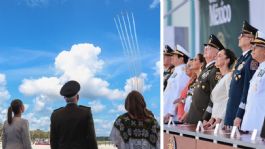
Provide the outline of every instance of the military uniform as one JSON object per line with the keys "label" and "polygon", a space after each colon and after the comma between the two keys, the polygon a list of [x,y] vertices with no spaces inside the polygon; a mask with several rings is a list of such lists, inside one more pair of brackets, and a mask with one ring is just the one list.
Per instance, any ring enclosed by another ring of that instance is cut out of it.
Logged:
{"label": "military uniform", "polygon": [[[97,149],[97,145],[95,133],[93,120],[90,107],[79,106],[75,103],[68,103],[66,106],[53,111],[51,116],[50,137],[51,149]],[[76,95],[80,88],[80,84],[75,81],[68,81],[62,88],[60,94],[66,97],[71,97]]]}
{"label": "military uniform", "polygon": [[[176,106],[177,105],[173,104],[174,100],[180,97],[180,94],[189,80],[189,77],[186,75],[185,70],[185,64],[181,64],[177,66],[175,66],[174,71],[168,80],[168,84],[164,92],[163,96],[164,103],[163,101],[164,107],[164,116],[168,114],[171,114],[172,116],[176,116],[176,110],[175,112]],[[174,54],[179,55],[187,58],[188,56],[187,52],[184,53],[185,49],[182,47],[178,45],[173,53]]]}
{"label": "military uniform", "polygon": [[[246,107],[241,127],[242,130],[247,131],[252,131],[256,129],[261,132],[263,122],[264,120],[265,114],[264,109],[265,111],[265,102],[264,98],[265,94],[265,61],[264,61],[262,62],[261,62],[257,70],[253,76],[250,82],[250,86],[248,92]],[[264,46],[264,52],[265,50],[265,34],[261,34],[261,32],[258,32],[260,36],[257,37],[252,43]]]}
{"label": "military uniform", "polygon": [[[234,69],[230,86],[229,95],[224,123],[224,125],[231,126],[233,126],[234,120],[237,117],[241,119],[243,119],[246,104],[247,100],[249,85],[249,83],[256,70],[258,66],[258,62],[252,58],[251,53],[251,49],[247,52],[243,53],[237,61],[234,67]],[[255,35],[257,31],[258,30],[250,25],[245,21],[243,24],[242,33],[243,34],[251,34]]]}
{"label": "military uniform", "polygon": [[[208,121],[211,117],[212,107],[213,105],[211,100],[210,99],[210,95],[213,89],[217,83],[220,78],[221,80],[221,74],[218,68],[216,68],[215,63],[213,60],[212,62],[208,63],[208,66],[203,70],[202,71],[195,83],[195,87],[193,91],[192,101],[187,117],[185,121],[188,123],[193,124],[197,124],[199,120],[200,121],[202,120],[206,120]],[[224,49],[223,45],[221,43],[214,35],[210,35],[208,43],[204,45],[206,46],[207,45],[211,46],[220,50]]]}
{"label": "military uniform", "polygon": [[[163,84],[164,85],[163,88],[164,91],[166,87],[168,82],[169,77],[170,77],[174,70],[174,65],[171,65],[169,68],[165,68],[164,71],[163,75],[164,79]],[[173,56],[173,50],[170,46],[166,45],[165,48],[165,50],[163,52],[164,55],[169,56]]]}

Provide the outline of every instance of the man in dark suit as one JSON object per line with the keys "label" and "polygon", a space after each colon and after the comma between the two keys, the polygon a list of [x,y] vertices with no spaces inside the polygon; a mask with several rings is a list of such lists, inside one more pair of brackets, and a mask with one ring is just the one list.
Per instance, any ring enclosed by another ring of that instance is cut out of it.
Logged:
{"label": "man in dark suit", "polygon": [[245,108],[247,100],[249,85],[251,79],[255,72],[258,67],[258,62],[252,58],[251,53],[252,52],[251,48],[252,46],[250,42],[254,40],[257,29],[252,26],[246,21],[244,21],[243,24],[242,31],[239,37],[238,38],[239,42],[238,44],[240,48],[241,48],[243,53],[242,54],[235,65],[230,86],[229,95],[224,123],[224,125],[228,126],[232,126],[234,125],[238,127],[240,127],[245,111]]}
{"label": "man in dark suit", "polygon": [[224,48],[222,44],[214,34],[210,35],[209,40],[207,44],[203,44],[205,45],[204,52],[204,56],[206,60],[207,64],[205,68],[206,69],[203,69],[196,82],[195,83],[195,87],[193,92],[192,101],[187,117],[186,122],[192,124],[197,124],[199,120],[200,121],[204,121],[204,125],[210,119],[212,111],[212,105],[213,105],[210,99],[210,95],[213,89],[221,77],[221,74],[218,68],[216,68],[215,64],[215,60],[218,52]]}
{"label": "man in dark suit", "polygon": [[90,107],[80,106],[77,105],[79,98],[78,93],[80,89],[80,84],[75,81],[68,81],[61,89],[60,94],[66,99],[67,105],[58,109],[54,110],[51,116],[50,139],[51,149],[97,149],[97,145],[95,133],[93,120]]}

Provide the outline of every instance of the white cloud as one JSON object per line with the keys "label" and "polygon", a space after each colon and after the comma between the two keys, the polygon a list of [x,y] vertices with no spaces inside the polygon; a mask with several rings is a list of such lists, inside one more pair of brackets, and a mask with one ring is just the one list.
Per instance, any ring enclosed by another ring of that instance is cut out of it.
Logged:
{"label": "white cloud", "polygon": [[94,112],[98,113],[96,112],[100,112],[104,110],[106,106],[104,105],[99,101],[92,101],[88,103],[91,108],[92,108],[92,112],[94,113]]}
{"label": "white cloud", "polygon": [[3,125],[3,123],[7,118],[7,109],[0,107],[0,123],[2,123]]}
{"label": "white cloud", "polygon": [[96,132],[96,136],[109,136],[110,134],[111,129],[113,125],[114,120],[98,119],[94,119],[95,130]]}
{"label": "white cloud", "polygon": [[0,104],[3,104],[3,102],[10,98],[10,95],[7,89],[6,88],[6,79],[5,75],[0,73]]}
{"label": "white cloud", "polygon": [[101,49],[98,47],[96,47],[92,44],[85,43],[83,44],[79,44],[73,45],[69,51],[61,51],[55,59],[55,68],[59,77],[42,77],[38,79],[24,79],[21,84],[19,88],[20,92],[25,95],[32,96],[45,95],[48,99],[53,98],[59,98],[59,91],[61,87],[66,81],[71,80],[77,80],[81,85],[80,94],[82,98],[94,99],[96,98],[119,99],[123,99],[127,93],[134,89],[137,89],[142,92],[150,88],[152,86],[145,83],[147,79],[147,74],[143,73],[136,77],[133,77],[127,80],[125,84],[124,91],[119,89],[111,89],[109,82],[100,78],[95,75],[102,70],[104,64],[103,60],[99,59],[99,54],[101,53]]}
{"label": "white cloud", "polygon": [[139,76],[133,77],[126,80],[126,83],[124,88],[126,95],[131,91],[134,90],[136,90],[142,93],[147,90],[151,88],[151,85],[149,84],[144,83],[147,81],[147,74],[145,73],[141,73]]}
{"label": "white cloud", "polygon": [[34,110],[33,108],[34,112],[40,112],[47,108],[47,104],[46,106],[47,101],[49,101],[48,97],[44,95],[41,95],[37,96],[34,100]]}
{"label": "white cloud", "polygon": [[123,104],[118,104],[120,105],[116,105],[113,109],[109,110],[109,113],[122,113],[126,112],[125,108]]}
{"label": "white cloud", "polygon": [[43,94],[44,95],[55,97],[59,97],[59,94],[58,94],[61,87],[60,81],[58,78],[54,77],[42,77],[40,78],[35,80],[33,79],[24,79],[19,87],[19,91],[23,93],[24,95],[31,96]]}
{"label": "white cloud", "polygon": [[[92,44],[85,43],[83,44],[77,44],[72,46],[70,50],[66,50],[59,53],[56,57],[54,66],[56,73],[55,75],[50,77],[44,76],[34,79],[30,78],[24,79],[19,87],[19,91],[23,94],[27,96],[35,96],[33,102],[31,113],[27,115],[34,128],[49,128],[49,122],[41,122],[49,119],[45,116],[52,112],[52,106],[55,101],[61,99],[59,92],[61,87],[66,81],[71,80],[76,80],[81,84],[80,96],[81,98],[90,99],[95,99],[89,102],[92,108],[93,112],[100,112],[105,110],[106,106],[97,99],[102,98],[111,100],[120,99],[118,100],[124,99],[127,94],[132,90],[138,89],[141,93],[149,89],[150,89],[151,85],[146,83],[147,81],[147,73],[142,73],[138,76],[132,77],[126,80],[123,89],[112,89],[109,82],[97,76],[102,70],[104,65],[104,61],[98,57],[101,52],[101,48],[97,47]],[[114,113],[125,112],[123,105],[118,105],[111,111]]]}
{"label": "white cloud", "polygon": [[153,1],[150,5],[149,7],[152,9],[157,7],[160,3],[160,0],[153,0]]}
{"label": "white cloud", "polygon": [[39,6],[46,5],[49,3],[49,0],[24,0],[28,6],[33,7]]}
{"label": "white cloud", "polygon": [[158,76],[160,76],[160,61],[157,61],[155,64],[155,69],[154,67],[155,73],[154,74]]}
{"label": "white cloud", "polygon": [[47,131],[49,130],[50,121],[50,117],[48,116],[38,116],[37,114],[33,113],[29,113],[24,116],[29,122],[30,124],[30,129],[32,130],[39,129]]}

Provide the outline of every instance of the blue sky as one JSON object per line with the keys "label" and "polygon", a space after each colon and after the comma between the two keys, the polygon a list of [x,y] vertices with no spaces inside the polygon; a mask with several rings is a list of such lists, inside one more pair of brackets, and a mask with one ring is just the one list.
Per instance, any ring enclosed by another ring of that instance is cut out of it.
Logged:
{"label": "blue sky", "polygon": [[[81,99],[79,103],[88,106],[92,107],[97,136],[107,136],[116,117],[123,112],[124,97],[130,88],[132,77],[136,77],[144,81],[144,95],[149,108],[153,111],[156,117],[159,117],[160,79],[158,74],[160,33],[160,14],[159,1],[155,0],[69,0],[9,0],[0,2],[0,98],[0,122],[6,119],[6,110],[12,99],[17,98],[22,99],[25,104],[27,109],[23,116],[29,120],[31,129],[38,129],[49,130],[49,119],[51,112],[55,109],[65,105],[63,98],[59,94],[59,90],[61,86],[66,80],[73,79],[78,80],[81,84]],[[113,19],[122,12],[129,12],[134,14],[140,50],[139,60],[141,63],[141,68],[138,76],[133,76],[131,72],[131,64],[128,57],[125,56],[117,30]]]}

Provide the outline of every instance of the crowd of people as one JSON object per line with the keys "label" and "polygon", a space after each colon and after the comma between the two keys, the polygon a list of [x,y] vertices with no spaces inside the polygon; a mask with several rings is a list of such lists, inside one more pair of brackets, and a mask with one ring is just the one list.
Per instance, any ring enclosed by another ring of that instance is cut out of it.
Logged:
{"label": "crowd of people", "polygon": [[[51,115],[50,132],[50,145],[51,149],[96,149],[98,148],[91,109],[92,108],[80,105],[78,106],[80,85],[77,81],[71,80],[64,84],[59,92],[64,98],[67,106],[56,109]],[[114,123],[110,136],[110,139],[118,149],[132,149],[136,148],[141,149],[160,149],[160,127],[152,112],[148,110],[143,96],[139,91],[131,91],[127,96],[125,102],[125,108],[127,112],[119,116]],[[9,109],[8,107],[7,119],[4,123],[2,135],[2,149],[32,149],[30,137],[29,126],[28,120],[22,118],[22,114],[24,111],[24,106],[22,100],[16,99],[11,102]]]}
{"label": "crowd of people", "polygon": [[264,101],[265,90],[265,34],[244,20],[242,30],[238,37],[238,45],[241,49],[242,53],[240,57],[236,58],[234,51],[224,46],[216,36],[211,34],[207,43],[204,44],[203,54],[197,54],[194,58],[190,58],[188,52],[178,44],[173,50],[170,46],[166,45],[164,51],[164,90],[163,95],[164,119],[164,123],[168,123],[171,117],[174,123],[196,124],[201,120],[205,129],[214,129],[216,124],[220,124],[224,130],[230,130],[234,125],[242,132],[247,133],[256,129],[265,138],[265,120],[265,99]]}

